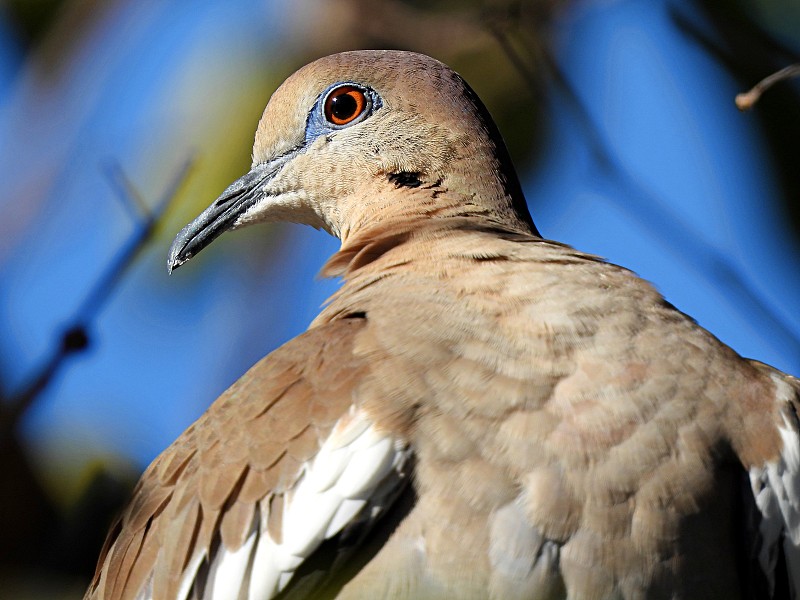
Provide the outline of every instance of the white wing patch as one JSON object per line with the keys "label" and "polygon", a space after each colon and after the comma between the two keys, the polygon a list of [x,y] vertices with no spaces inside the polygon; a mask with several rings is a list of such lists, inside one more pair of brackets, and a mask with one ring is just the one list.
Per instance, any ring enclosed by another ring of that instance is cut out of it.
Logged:
{"label": "white wing patch", "polygon": [[253,532],[239,549],[232,551],[225,551],[224,560],[213,560],[209,573],[209,583],[206,587],[206,597],[216,600],[239,600],[239,591],[242,587],[247,569],[255,538],[255,532]]}
{"label": "white wing patch", "polygon": [[[775,591],[775,573],[782,543],[792,597],[797,598],[800,591],[800,437],[797,424],[786,411],[782,411],[783,424],[778,428],[783,444],[780,458],[761,467],[752,467],[749,472],[752,491],[762,518],[759,529],[762,540],[759,556],[759,563],[768,580],[771,594]],[[788,384],[777,377],[773,377],[777,392],[777,402],[790,408],[794,391]]]}
{"label": "white wing patch", "polygon": [[402,440],[377,428],[363,411],[353,409],[338,421],[315,457],[302,465],[297,483],[283,494],[280,541],[274,540],[268,531],[270,496],[259,502],[253,529],[240,548],[232,550],[220,545],[208,566],[206,581],[201,581],[199,565],[205,556],[194,557],[186,571],[181,586],[181,598],[209,600],[267,600],[274,597],[286,587],[301,564],[326,540],[340,533],[350,524],[370,521],[381,515],[408,479],[407,468],[411,451]]}

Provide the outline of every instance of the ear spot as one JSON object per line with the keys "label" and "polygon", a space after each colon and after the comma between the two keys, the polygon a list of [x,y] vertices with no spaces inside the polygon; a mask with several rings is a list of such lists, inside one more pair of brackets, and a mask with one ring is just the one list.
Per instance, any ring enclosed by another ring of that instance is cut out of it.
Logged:
{"label": "ear spot", "polygon": [[397,189],[403,187],[408,188],[414,188],[419,187],[422,183],[421,178],[421,173],[417,172],[411,172],[401,171],[388,174],[388,180],[394,184]]}

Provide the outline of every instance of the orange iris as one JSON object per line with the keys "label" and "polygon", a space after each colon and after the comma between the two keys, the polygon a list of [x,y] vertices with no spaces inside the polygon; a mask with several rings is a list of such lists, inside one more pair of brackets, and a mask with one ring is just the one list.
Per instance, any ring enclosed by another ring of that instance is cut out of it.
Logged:
{"label": "orange iris", "polygon": [[363,91],[356,87],[349,85],[344,85],[331,91],[325,102],[324,113],[326,119],[331,123],[335,125],[345,125],[353,121],[364,112],[367,106],[367,100]]}

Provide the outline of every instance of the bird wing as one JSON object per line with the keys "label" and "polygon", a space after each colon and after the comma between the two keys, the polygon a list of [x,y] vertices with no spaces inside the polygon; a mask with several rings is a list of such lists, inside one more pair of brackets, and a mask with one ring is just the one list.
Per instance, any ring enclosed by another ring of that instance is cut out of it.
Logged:
{"label": "bird wing", "polygon": [[[750,521],[756,543],[751,545],[751,553],[766,580],[769,597],[800,597],[800,419],[797,414],[800,407],[800,380],[759,363],[753,362],[756,368],[766,373],[774,385],[774,405],[766,410],[752,411],[758,414],[743,420],[743,429],[752,437],[759,436],[749,443],[750,452],[744,453],[743,461],[748,472],[752,498],[747,498],[751,507]],[[761,452],[761,456],[748,456],[753,449]],[[764,457],[763,448],[773,448]],[[759,421],[766,421],[766,431]],[[774,443],[764,442],[773,439]]]}
{"label": "bird wing", "polygon": [[359,386],[367,369],[366,361],[354,352],[354,340],[366,324],[363,318],[346,318],[312,329],[261,360],[211,406],[209,410],[151,464],[136,487],[132,501],[108,537],[86,599],[212,598],[216,600],[269,599],[283,590],[325,540],[346,540],[347,545],[357,545],[363,534],[389,508],[407,483],[411,452],[401,436],[378,425],[361,405]]}

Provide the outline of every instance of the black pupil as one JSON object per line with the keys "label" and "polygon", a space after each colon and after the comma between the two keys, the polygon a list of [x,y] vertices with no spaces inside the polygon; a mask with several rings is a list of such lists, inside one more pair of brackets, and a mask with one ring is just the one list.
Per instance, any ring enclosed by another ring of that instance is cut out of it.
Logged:
{"label": "black pupil", "polygon": [[339,120],[346,120],[352,117],[356,112],[358,105],[356,100],[352,95],[345,93],[335,96],[331,100],[331,112],[334,117]]}

